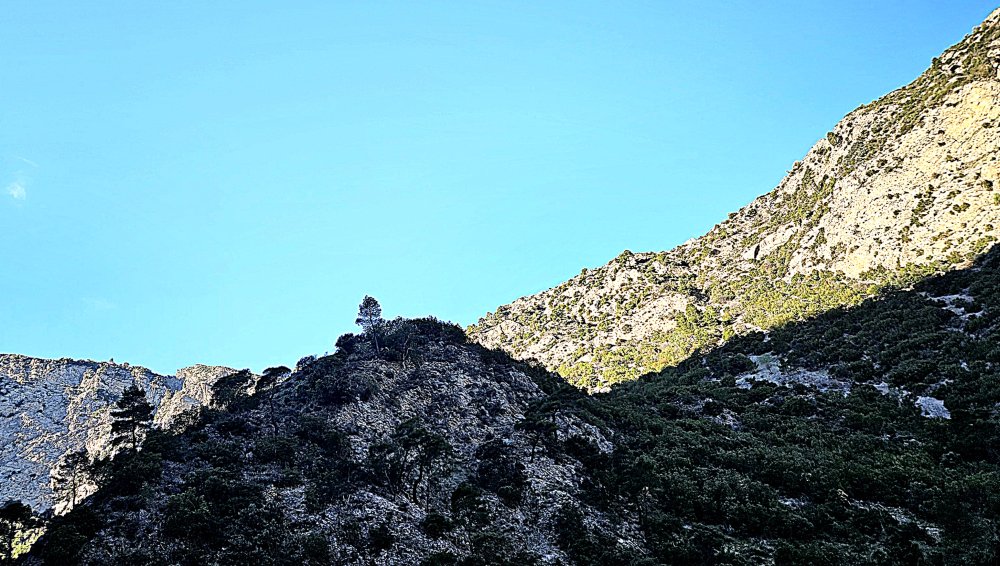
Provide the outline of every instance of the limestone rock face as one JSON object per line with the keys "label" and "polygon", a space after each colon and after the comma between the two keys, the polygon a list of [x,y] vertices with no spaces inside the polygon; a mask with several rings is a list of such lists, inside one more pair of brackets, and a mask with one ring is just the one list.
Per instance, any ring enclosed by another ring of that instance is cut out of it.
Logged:
{"label": "limestone rock face", "polygon": [[179,370],[176,376],[158,375],[143,367],[111,363],[64,359],[50,360],[3,353],[0,357],[0,501],[20,500],[40,512],[58,505],[50,487],[50,474],[64,454],[85,448],[91,456],[105,456],[110,448],[110,409],[125,389],[134,383],[141,387],[155,408],[154,422],[156,426],[167,426],[186,409],[210,402],[210,385],[219,378],[234,371],[230,368],[198,365]]}
{"label": "limestone rock face", "polygon": [[666,252],[633,254],[627,251],[604,266],[584,272],[557,287],[498,308],[468,329],[471,335],[485,346],[502,348],[517,358],[538,360],[579,385],[595,390],[677,362],[699,348],[711,347],[733,335],[798,320],[833,307],[853,304],[889,285],[905,285],[915,277],[963,265],[993,245],[1000,225],[1000,14],[998,9],[961,42],[948,49],[914,82],[848,114],[799,161],[776,188],[747,205],[701,237]]}

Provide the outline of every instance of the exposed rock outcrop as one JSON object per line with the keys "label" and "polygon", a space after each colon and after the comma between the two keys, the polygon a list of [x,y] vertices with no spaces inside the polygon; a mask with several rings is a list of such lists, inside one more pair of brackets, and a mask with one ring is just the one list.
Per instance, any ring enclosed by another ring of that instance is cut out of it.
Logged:
{"label": "exposed rock outcrop", "polygon": [[141,452],[119,451],[100,490],[66,514],[52,519],[24,564],[408,564],[580,564],[826,564],[995,563],[1000,452],[996,451],[1000,400],[1000,249],[993,249],[971,267],[924,279],[912,290],[898,291],[804,321],[734,338],[721,347],[603,395],[588,396],[547,372],[469,343],[459,328],[433,320],[395,320],[381,327],[378,350],[371,335],[340,337],[336,354],[303,361],[279,383],[258,382],[254,393],[204,411],[179,435],[150,433]]}
{"label": "exposed rock outcrop", "polygon": [[627,251],[603,267],[587,270],[559,286],[496,309],[468,330],[483,345],[502,348],[521,359],[536,359],[580,385],[591,389],[637,376],[680,361],[696,349],[712,346],[735,335],[801,319],[834,307],[856,303],[887,285],[904,284],[916,277],[966,264],[997,241],[1000,219],[1000,11],[996,11],[961,42],[944,52],[918,80],[848,114],[795,165],[777,188],[750,203],[704,235],[667,252],[634,254]]}
{"label": "exposed rock outcrop", "polygon": [[50,360],[10,354],[0,355],[0,501],[20,500],[39,512],[57,505],[50,486],[50,474],[64,454],[84,448],[94,457],[104,456],[110,448],[110,408],[120,396],[122,391],[134,383],[142,388],[155,408],[154,424],[168,427],[177,416],[190,407],[209,403],[213,381],[235,370],[225,367],[197,365],[179,370],[176,376],[158,375],[143,367],[111,363],[65,359]]}

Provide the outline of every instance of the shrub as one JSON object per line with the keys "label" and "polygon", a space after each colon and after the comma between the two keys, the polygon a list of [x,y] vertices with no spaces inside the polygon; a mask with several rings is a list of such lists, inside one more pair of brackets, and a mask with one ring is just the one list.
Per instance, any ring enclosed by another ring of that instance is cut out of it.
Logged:
{"label": "shrub", "polygon": [[426,515],[421,522],[420,526],[424,533],[433,538],[441,538],[454,527],[453,523],[444,515],[435,511],[432,511]]}

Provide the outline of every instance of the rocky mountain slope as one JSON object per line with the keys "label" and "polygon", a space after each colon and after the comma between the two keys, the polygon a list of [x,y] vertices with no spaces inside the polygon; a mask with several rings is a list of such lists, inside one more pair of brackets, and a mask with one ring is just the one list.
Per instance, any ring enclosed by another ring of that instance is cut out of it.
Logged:
{"label": "rocky mountain slope", "polygon": [[701,237],[663,253],[624,253],[603,267],[587,270],[557,287],[498,308],[468,330],[483,345],[502,348],[520,359],[537,359],[577,384],[593,390],[677,363],[697,349],[710,347],[739,334],[802,319],[841,305],[856,304],[887,286],[905,284],[917,277],[963,265],[992,246],[1000,227],[1000,13],[998,9],[962,41],[947,50],[914,82],[848,114],[796,164],[775,189],[750,203]]}
{"label": "rocky mountain slope", "polygon": [[969,268],[922,280],[913,290],[895,292],[807,320],[737,337],[722,347],[602,395],[589,396],[548,372],[469,342],[459,328],[433,320],[395,321],[378,332],[378,349],[372,333],[341,337],[335,355],[306,360],[281,383],[235,399],[226,409],[201,409],[199,419],[178,436],[153,431],[140,451],[118,453],[100,491],[66,515],[52,519],[25,564],[400,564],[404,565],[643,564],[990,564],[1000,558],[995,536],[1000,515],[1000,348],[1000,255],[994,249]]}
{"label": "rocky mountain slope", "polygon": [[[461,328],[431,320],[397,321],[381,337],[378,351],[367,337],[348,336],[338,341],[338,354],[304,361],[283,383],[235,402],[226,410],[202,410],[202,422],[178,437],[151,437],[136,458],[154,458],[162,473],[142,487],[112,483],[91,505],[112,505],[106,497],[143,497],[142,509],[112,519],[79,558],[85,563],[257,563],[372,564],[412,564],[430,556],[477,556],[490,563],[499,559],[522,564],[543,556],[550,562],[566,555],[557,545],[554,528],[560,508],[575,502],[581,489],[580,462],[551,451],[555,442],[584,442],[608,453],[615,445],[596,428],[570,413],[540,424],[525,417],[554,391],[567,387],[544,371],[513,363],[508,357],[468,344]],[[66,536],[56,528],[48,537],[57,543]],[[600,512],[592,511],[593,520],[601,523]],[[137,466],[126,467],[134,479]]]}
{"label": "rocky mountain slope", "polygon": [[85,448],[92,457],[108,456],[110,433],[109,410],[124,389],[135,383],[140,386],[156,409],[155,424],[168,427],[181,412],[210,401],[211,385],[220,377],[235,371],[229,368],[197,365],[179,370],[175,376],[162,376],[142,367],[120,364],[66,359],[49,360],[3,353],[0,357],[0,501],[15,500],[24,502],[37,511],[43,511],[57,505],[50,486],[50,474],[62,457],[71,452]]}
{"label": "rocky mountain slope", "polygon": [[[46,474],[66,451],[86,445],[97,461],[80,468],[99,488],[64,514],[44,517],[45,532],[20,564],[264,565],[715,564],[733,565],[992,564],[1000,560],[1000,247],[991,247],[999,199],[996,143],[1000,15],[999,10],[912,84],[852,113],[795,166],[783,183],[698,239],[663,254],[625,254],[556,288],[500,309],[466,333],[436,319],[384,321],[367,298],[357,319],[366,331],[340,337],[335,353],[260,376],[202,367],[169,378],[124,365],[0,356],[3,489],[43,510],[51,501]],[[108,408],[134,382],[157,407],[156,423],[138,449],[107,450]],[[537,358],[598,395],[588,395],[537,365],[515,358]],[[25,525],[0,514],[0,543]],[[183,414],[185,426],[166,428]]]}

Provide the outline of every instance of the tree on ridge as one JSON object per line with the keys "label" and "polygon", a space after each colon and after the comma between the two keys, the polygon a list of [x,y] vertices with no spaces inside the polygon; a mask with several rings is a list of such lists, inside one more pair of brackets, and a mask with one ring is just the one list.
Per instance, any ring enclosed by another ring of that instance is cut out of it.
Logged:
{"label": "tree on ridge", "polygon": [[378,336],[384,322],[382,318],[381,306],[376,299],[368,295],[366,295],[360,305],[358,316],[356,322],[372,339],[377,353],[380,349]]}

